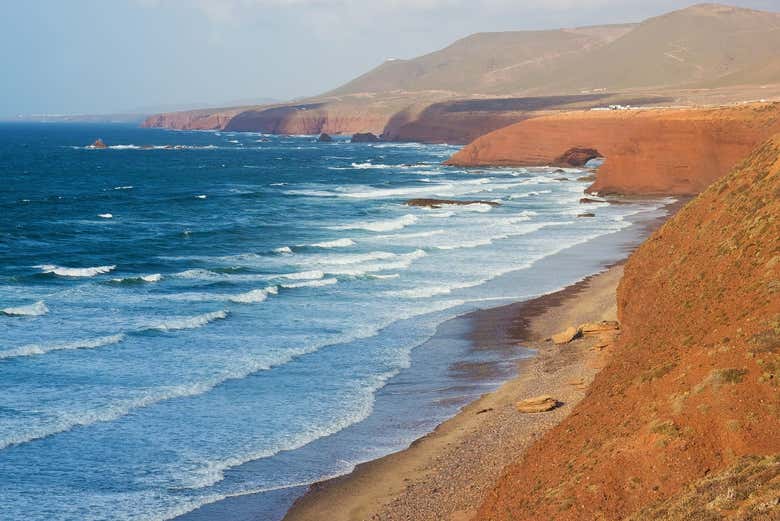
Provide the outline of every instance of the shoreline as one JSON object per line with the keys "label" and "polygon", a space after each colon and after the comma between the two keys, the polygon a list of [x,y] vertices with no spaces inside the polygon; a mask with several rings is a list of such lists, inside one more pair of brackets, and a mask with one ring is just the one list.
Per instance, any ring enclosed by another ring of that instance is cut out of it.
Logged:
{"label": "shoreline", "polygon": [[[466,521],[481,501],[483,495],[499,476],[505,462],[517,458],[541,434],[561,421],[584,396],[587,387],[599,368],[606,350],[592,350],[599,340],[591,337],[560,346],[543,340],[560,329],[556,325],[615,319],[616,309],[614,294],[623,270],[621,262],[603,272],[589,277],[562,290],[527,301],[470,313],[465,318],[474,321],[473,339],[477,342],[492,342],[498,336],[521,334],[523,345],[537,351],[536,356],[520,361],[517,376],[465,406],[455,415],[403,450],[359,465],[349,474],[312,485],[304,496],[296,501],[285,517],[284,521],[310,521],[325,519],[339,521],[373,519],[392,520],[413,519]],[[513,410],[516,400],[548,393],[564,404],[547,414],[523,415]]]}
{"label": "shoreline", "polygon": [[[587,337],[559,346],[544,340],[569,326],[587,322],[616,319],[616,292],[629,251],[624,257],[604,269],[562,289],[528,300],[470,312],[459,318],[471,322],[469,337],[474,349],[490,348],[496,345],[517,344],[536,352],[535,356],[518,361],[516,374],[497,388],[468,403],[453,416],[400,451],[357,465],[350,473],[310,485],[306,493],[297,499],[286,513],[283,521],[361,521],[365,520],[448,521],[468,521],[488,491],[495,483],[507,462],[517,460],[539,436],[562,421],[586,394],[589,384],[603,365],[609,350],[602,337]],[[541,394],[553,395],[562,405],[553,411],[531,415],[518,413],[514,406],[516,401]],[[643,240],[685,204],[689,198],[681,198],[665,207],[666,216],[638,224]]]}

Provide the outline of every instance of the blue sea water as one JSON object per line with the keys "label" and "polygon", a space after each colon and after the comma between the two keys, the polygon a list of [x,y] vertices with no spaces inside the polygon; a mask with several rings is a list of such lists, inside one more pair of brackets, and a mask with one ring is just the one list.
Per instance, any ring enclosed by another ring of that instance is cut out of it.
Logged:
{"label": "blue sea water", "polygon": [[[620,255],[617,251],[595,253],[544,269],[545,262],[575,247],[626,229],[636,220],[657,215],[663,201],[588,205],[595,218],[578,218],[584,182],[577,181],[578,172],[547,169],[459,169],[440,165],[458,148],[445,145],[323,143],[311,137],[140,129],[122,125],[10,124],[0,126],[0,520],[104,520],[229,519],[234,498],[255,497],[251,519],[277,519],[301,487],[401,447],[499,380],[476,381],[454,370],[453,362],[503,362],[524,352],[473,353],[457,324],[438,343],[429,340],[445,321],[472,310],[527,298],[568,285]],[[403,205],[412,197],[479,199],[501,203],[430,209]],[[103,151],[84,147],[99,136],[111,146]]]}

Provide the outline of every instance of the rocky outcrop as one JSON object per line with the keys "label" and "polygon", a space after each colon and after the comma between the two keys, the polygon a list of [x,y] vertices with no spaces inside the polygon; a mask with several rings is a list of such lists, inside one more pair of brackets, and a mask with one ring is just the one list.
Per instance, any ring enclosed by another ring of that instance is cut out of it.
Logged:
{"label": "rocky outcrop", "polygon": [[750,105],[711,109],[702,109],[598,111],[578,111],[530,119],[480,137],[453,156],[446,164],[462,166],[532,166],[553,164],[564,152],[573,148],[593,148],[607,159],[588,191],[603,194],[615,193],[630,194],[696,194],[730,170],[758,144],[780,130],[780,103],[759,103]]}
{"label": "rocky outcrop", "polygon": [[601,157],[601,154],[596,150],[592,148],[587,148],[575,147],[568,150],[553,161],[553,166],[578,167],[584,167],[590,160]]}
{"label": "rocky outcrop", "polygon": [[474,519],[481,521],[514,521],[606,519],[659,520],[726,519],[778,519],[777,480],[780,451],[780,398],[780,199],[780,135],[759,146],[745,161],[694,199],[649,238],[627,261],[617,298],[621,335],[606,353],[606,367],[598,373],[587,394],[564,421],[544,435],[519,461],[507,467]]}
{"label": "rocky outcrop", "polygon": [[455,205],[459,206],[468,205],[479,204],[493,206],[493,207],[500,206],[500,203],[494,201],[472,200],[461,200],[439,199],[417,198],[406,201],[405,205],[412,206],[434,208],[439,208],[444,205]]}
{"label": "rocky outcrop", "polygon": [[88,146],[88,148],[97,149],[104,149],[108,148],[106,144],[104,143],[102,139],[98,138],[98,139],[94,141],[91,145]]}
{"label": "rocky outcrop", "polygon": [[351,141],[353,143],[372,143],[380,141],[379,137],[372,133],[368,132],[366,133],[357,133],[352,136]]}
{"label": "rocky outcrop", "polygon": [[329,135],[325,133],[321,133],[318,138],[317,141],[321,143],[329,143],[333,142],[333,138]]}
{"label": "rocky outcrop", "polygon": [[551,339],[553,343],[558,344],[564,344],[568,343],[581,336],[581,329],[570,326],[565,330],[556,334],[552,335]]}

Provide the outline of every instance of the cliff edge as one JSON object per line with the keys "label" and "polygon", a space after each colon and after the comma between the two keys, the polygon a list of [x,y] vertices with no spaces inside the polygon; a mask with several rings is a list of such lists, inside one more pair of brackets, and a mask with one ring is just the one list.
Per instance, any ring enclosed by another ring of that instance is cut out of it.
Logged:
{"label": "cliff edge", "polygon": [[618,309],[622,334],[584,399],[563,422],[540,438],[522,460],[509,466],[476,515],[478,521],[617,519],[648,520],[733,519],[770,521],[780,514],[780,310],[780,135],[759,146],[745,161],[689,203],[652,236],[628,260],[618,292]]}
{"label": "cliff edge", "polygon": [[715,180],[727,173],[759,143],[780,131],[780,103],[756,103],[720,108],[576,111],[530,119],[493,132],[479,138],[454,155],[446,164],[461,166],[536,166],[553,164],[570,149],[579,148],[595,149],[607,160],[598,171],[595,183],[589,188],[589,192],[632,194],[697,194]]}

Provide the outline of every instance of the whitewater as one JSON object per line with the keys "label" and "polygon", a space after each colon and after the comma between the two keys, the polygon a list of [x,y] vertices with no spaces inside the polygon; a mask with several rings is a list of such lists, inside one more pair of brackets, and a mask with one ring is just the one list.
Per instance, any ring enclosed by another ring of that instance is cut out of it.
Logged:
{"label": "whitewater", "polygon": [[[501,380],[470,381],[451,368],[456,364],[496,364],[506,378],[525,350],[474,352],[464,332],[437,349],[423,348],[444,322],[469,311],[531,297],[574,283],[624,254],[623,246],[594,248],[576,263],[559,262],[557,270],[544,269],[547,262],[658,216],[666,200],[584,205],[579,202],[587,183],[576,170],[506,168],[465,170],[440,165],[459,148],[446,145],[350,144],[344,136],[324,145],[311,136],[264,136],[225,132],[177,132],[120,125],[22,124],[0,126],[0,154],[7,158],[0,202],[0,516],[10,521],[163,521],[230,520],[235,513],[275,521],[310,482],[348,471],[356,464],[401,448]],[[430,208],[405,205],[413,197],[480,200],[495,203]],[[110,145],[106,150],[88,148],[98,136]]]}

